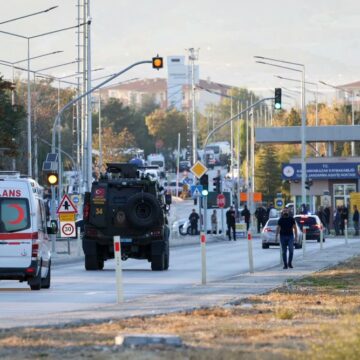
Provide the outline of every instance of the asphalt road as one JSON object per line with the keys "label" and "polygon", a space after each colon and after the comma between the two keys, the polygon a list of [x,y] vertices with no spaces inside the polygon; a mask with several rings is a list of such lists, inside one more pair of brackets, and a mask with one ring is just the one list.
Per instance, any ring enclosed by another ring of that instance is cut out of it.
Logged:
{"label": "asphalt road", "polygon": [[[83,261],[74,263],[59,265],[52,269],[52,287],[48,290],[30,291],[28,285],[12,281],[0,281],[0,328],[18,326],[43,325],[79,319],[87,319],[117,316],[121,315],[117,306],[113,312],[109,311],[117,303],[114,261],[106,261],[104,271],[88,272],[84,270]],[[130,259],[122,263],[123,271],[124,308],[139,303],[135,311],[124,312],[124,316],[138,314],[141,309],[143,313],[152,313],[158,311],[160,307],[145,299],[159,297],[167,301],[166,311],[172,311],[183,308],[174,295],[183,297],[184,307],[188,306],[192,290],[198,291],[201,283],[201,257],[200,248],[198,244],[171,248],[170,271],[156,272],[150,271],[150,265],[147,261]],[[320,255],[319,244],[312,241],[307,241],[307,250],[305,258],[301,249],[295,251],[294,269],[284,271],[280,265],[279,248],[262,249],[260,239],[255,239],[253,243],[255,272],[253,276],[268,275],[270,271],[278,276],[278,285],[284,281],[284,277],[301,276],[303,270],[313,271],[324,265],[321,261],[321,256],[325,257],[326,264],[336,262],[360,252],[359,240],[350,239],[347,249],[344,245],[344,239],[328,239],[324,245],[324,249]],[[216,299],[230,300],[221,297],[225,294],[221,286],[217,289],[218,284],[224,285],[231,279],[241,276],[249,276],[247,240],[234,241],[220,240],[206,245],[207,263],[207,285],[200,286],[202,291],[211,289],[211,293],[208,297],[208,303],[211,304],[211,296]],[[102,316],[94,314],[102,309],[106,310]],[[190,303],[196,305],[196,300]]]}

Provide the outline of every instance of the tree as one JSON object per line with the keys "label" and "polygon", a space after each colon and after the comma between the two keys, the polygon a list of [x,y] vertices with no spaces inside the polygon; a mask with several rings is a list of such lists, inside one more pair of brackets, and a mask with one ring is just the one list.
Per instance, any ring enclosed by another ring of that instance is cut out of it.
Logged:
{"label": "tree", "polygon": [[255,163],[255,183],[257,191],[262,192],[263,194],[263,199],[268,202],[272,201],[281,188],[280,164],[278,160],[277,151],[274,145],[262,145],[259,150],[256,156]]}
{"label": "tree", "polygon": [[0,135],[0,147],[3,151],[3,156],[1,158],[0,168],[9,168],[11,159],[17,156],[20,152],[26,150],[20,144],[25,142],[23,140],[25,134],[21,133],[26,129],[26,113],[24,109],[21,105],[15,106],[12,105],[10,95],[13,88],[13,84],[3,80],[3,77],[0,77],[0,126],[1,130]]}
{"label": "tree", "polygon": [[[32,131],[32,138],[38,137],[38,159],[33,159],[38,161],[39,169],[45,159],[46,155],[50,150],[49,145],[42,141],[51,142],[52,134],[52,130],[55,118],[58,112],[58,106],[62,107],[71,100],[74,94],[74,90],[69,88],[60,88],[60,92],[54,85],[52,80],[41,80],[30,83],[31,89],[31,96],[32,122],[33,126]],[[73,146],[76,142],[76,127],[73,120],[74,118],[73,107],[64,112],[61,122],[62,132],[62,149],[70,154],[74,154],[75,149]],[[26,104],[27,94],[27,84],[17,80],[16,83],[16,103],[22,105]],[[26,150],[24,150],[24,156],[19,157],[19,165],[25,167],[27,156],[25,156]],[[25,137],[23,143],[26,144]]]}
{"label": "tree", "polygon": [[[111,127],[115,133],[120,133],[125,127],[134,136],[137,144],[147,152],[152,152],[154,149],[154,141],[152,137],[149,133],[148,128],[145,123],[145,116],[157,106],[151,97],[147,97],[142,107],[138,109],[133,107],[126,106],[121,102],[118,99],[110,98],[108,102],[102,106],[101,112],[102,114],[102,127]],[[97,132],[98,120],[98,114],[94,114],[93,129],[94,133]]]}
{"label": "tree", "polygon": [[[108,128],[103,128],[102,135],[102,158],[103,164],[110,162],[122,162],[130,160],[129,156],[123,151],[129,148],[136,147],[137,145],[135,138],[131,132],[125,127],[120,133],[115,133],[111,127],[106,127]],[[93,135],[93,149],[98,150],[99,148],[99,137],[97,133]],[[98,155],[97,157],[96,163],[99,164]]]}
{"label": "tree", "polygon": [[151,114],[146,117],[145,121],[150,133],[156,140],[160,140],[164,142],[164,147],[170,149],[177,149],[178,133],[180,133],[183,144],[185,144],[186,136],[186,128],[187,124],[185,115],[175,109],[168,110],[168,111],[157,109]]}

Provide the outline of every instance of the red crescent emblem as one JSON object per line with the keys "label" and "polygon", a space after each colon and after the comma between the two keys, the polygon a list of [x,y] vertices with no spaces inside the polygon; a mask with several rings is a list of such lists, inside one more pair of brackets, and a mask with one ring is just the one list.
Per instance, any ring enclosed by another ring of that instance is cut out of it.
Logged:
{"label": "red crescent emblem", "polygon": [[25,216],[24,211],[24,210],[20,205],[16,204],[9,204],[8,207],[15,208],[18,212],[18,217],[15,219],[11,221],[8,221],[9,224],[14,225],[21,223],[24,219]]}
{"label": "red crescent emblem", "polygon": [[95,194],[98,196],[104,196],[105,192],[105,189],[103,188],[99,188],[95,190]]}

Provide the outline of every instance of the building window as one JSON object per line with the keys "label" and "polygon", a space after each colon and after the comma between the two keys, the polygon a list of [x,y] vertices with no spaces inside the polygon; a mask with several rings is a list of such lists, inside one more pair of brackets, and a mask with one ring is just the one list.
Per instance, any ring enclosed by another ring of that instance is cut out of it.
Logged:
{"label": "building window", "polygon": [[351,193],[356,191],[356,184],[334,184],[333,187],[334,198],[334,202],[333,202],[335,207],[342,206],[344,206],[349,207],[350,203],[350,195]]}

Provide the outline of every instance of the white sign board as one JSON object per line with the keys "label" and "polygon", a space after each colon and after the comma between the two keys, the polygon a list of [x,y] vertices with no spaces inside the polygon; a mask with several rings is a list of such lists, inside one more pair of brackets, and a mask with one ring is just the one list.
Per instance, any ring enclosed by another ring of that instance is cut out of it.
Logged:
{"label": "white sign board", "polygon": [[76,237],[76,233],[75,222],[73,221],[68,221],[66,222],[60,222],[60,226],[61,238],[65,238]]}

